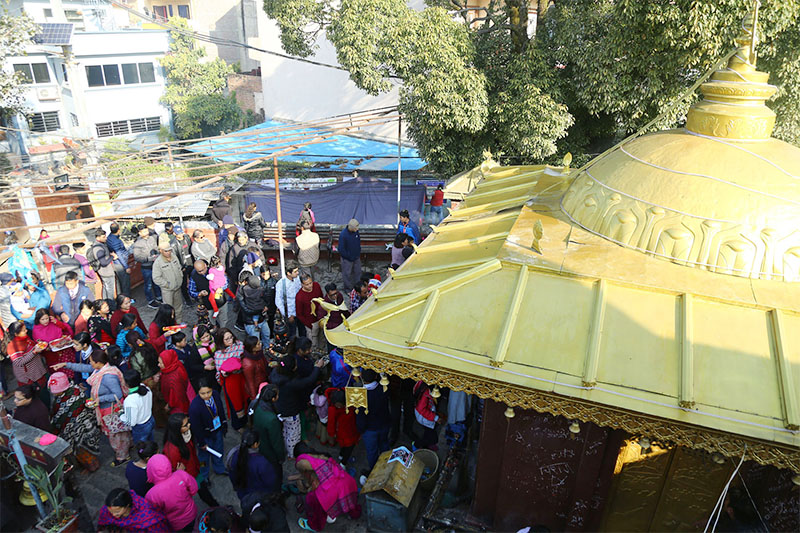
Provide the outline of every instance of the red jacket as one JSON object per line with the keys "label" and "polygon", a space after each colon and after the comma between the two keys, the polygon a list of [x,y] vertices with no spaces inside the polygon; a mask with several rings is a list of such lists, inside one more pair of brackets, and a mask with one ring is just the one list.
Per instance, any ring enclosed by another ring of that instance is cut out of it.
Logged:
{"label": "red jacket", "polygon": [[[436,401],[431,395],[429,390],[426,390],[420,397],[415,406],[415,417],[420,424],[428,428],[433,428],[439,420],[439,416],[436,411]],[[418,382],[414,388],[414,392],[416,393],[417,388],[421,386],[421,382]]]}
{"label": "red jacket", "polygon": [[357,428],[355,408],[350,408],[348,413],[347,407],[339,408],[335,407],[331,401],[330,396],[332,392],[337,389],[331,388],[326,390],[325,394],[328,399],[329,404],[328,411],[328,419],[327,428],[329,436],[336,438],[337,444],[341,447],[345,447],[354,446],[358,442],[360,435]]}
{"label": "red jacket", "polygon": [[254,359],[243,354],[241,361],[247,395],[251,400],[256,398],[260,384],[267,381],[267,362],[262,353],[260,358]]}
{"label": "red jacket", "polygon": [[243,373],[238,371],[231,374],[224,375],[220,374],[221,383],[224,393],[224,397],[227,404],[229,413],[243,411],[247,406],[248,402],[247,393],[245,389],[245,379]]}
{"label": "red jacket", "polygon": [[168,457],[172,466],[174,472],[177,468],[178,463],[182,463],[185,467],[186,472],[193,477],[197,477],[199,474],[199,462],[193,439],[186,445],[189,449],[190,455],[188,459],[181,457],[179,449],[170,442],[164,444],[162,453]]}
{"label": "red jacket", "polygon": [[314,282],[310,292],[306,292],[302,289],[296,293],[296,315],[300,322],[307,327],[312,327],[313,323],[317,321],[325,315],[325,312],[320,305],[316,305],[316,313],[312,315],[311,308],[313,298],[323,298],[322,291],[318,283]]}

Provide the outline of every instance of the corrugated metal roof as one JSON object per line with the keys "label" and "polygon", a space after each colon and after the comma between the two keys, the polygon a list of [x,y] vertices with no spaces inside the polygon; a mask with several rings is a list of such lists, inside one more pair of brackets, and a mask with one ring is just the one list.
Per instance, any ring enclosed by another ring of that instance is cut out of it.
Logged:
{"label": "corrugated metal roof", "polygon": [[[152,207],[151,211],[141,213],[136,215],[138,219],[145,216],[153,216],[158,218],[175,217],[181,216],[186,217],[200,217],[205,216],[210,203],[218,198],[218,194],[201,192],[196,194],[186,195],[168,199]],[[154,201],[152,197],[141,198],[148,195],[157,194],[164,191],[144,189],[122,191],[113,203],[113,213],[120,213],[143,206],[148,203]]]}

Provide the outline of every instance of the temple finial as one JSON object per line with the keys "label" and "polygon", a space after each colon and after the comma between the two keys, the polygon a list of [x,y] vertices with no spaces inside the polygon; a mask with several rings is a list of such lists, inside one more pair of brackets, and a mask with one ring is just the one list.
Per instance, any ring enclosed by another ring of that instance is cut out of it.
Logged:
{"label": "temple finial", "polygon": [[754,0],[753,4],[752,21],[752,25],[750,31],[751,35],[750,50],[750,63],[755,65],[756,61],[756,53],[755,49],[757,44],[758,39],[757,35],[758,29],[758,15],[760,4],[760,0]]}

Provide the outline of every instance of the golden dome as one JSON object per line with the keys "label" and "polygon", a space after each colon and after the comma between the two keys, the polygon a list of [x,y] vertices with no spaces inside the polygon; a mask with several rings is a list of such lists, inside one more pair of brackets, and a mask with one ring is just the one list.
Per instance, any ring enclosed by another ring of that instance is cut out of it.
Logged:
{"label": "golden dome", "polygon": [[685,128],[648,134],[627,143],[593,162],[577,175],[562,201],[562,209],[577,224],[616,243],[689,266],[717,272],[755,278],[800,281],[800,149],[770,137],[776,116],[764,103],[777,89],[767,83],[769,75],[755,69],[754,15],[743,24],[744,33],[737,39],[738,49],[725,68],[716,71],[700,89],[704,97],[689,110]]}

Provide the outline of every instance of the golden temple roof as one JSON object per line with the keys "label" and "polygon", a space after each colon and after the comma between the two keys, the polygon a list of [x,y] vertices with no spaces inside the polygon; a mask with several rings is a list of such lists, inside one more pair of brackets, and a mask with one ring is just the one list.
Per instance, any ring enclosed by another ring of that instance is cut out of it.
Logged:
{"label": "golden temple roof", "polygon": [[[654,439],[739,457],[746,450],[747,458],[800,472],[800,283],[800,170],[800,149],[767,137],[744,140],[702,129],[732,109],[752,125],[771,122],[757,93],[767,81],[754,67],[754,54],[743,58],[741,49],[728,68],[742,77],[743,107],[736,94],[721,103],[700,101],[690,114],[687,128],[642,135],[576,171],[545,166],[503,167],[487,163],[452,180],[466,198],[345,324],[326,332],[332,343],[343,348],[348,362],[469,392],[505,403],[616,428]],[[721,81],[738,84],[725,71]]]}

